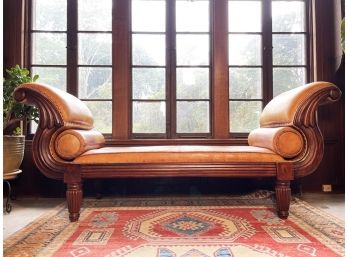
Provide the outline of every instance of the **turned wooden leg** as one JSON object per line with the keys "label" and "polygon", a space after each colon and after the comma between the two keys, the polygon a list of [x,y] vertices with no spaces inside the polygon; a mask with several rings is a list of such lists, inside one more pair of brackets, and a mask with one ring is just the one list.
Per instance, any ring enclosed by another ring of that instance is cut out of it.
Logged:
{"label": "turned wooden leg", "polygon": [[278,216],[283,219],[285,219],[288,217],[289,213],[289,208],[290,204],[291,196],[290,182],[281,181],[277,181],[276,184],[275,190],[276,196],[276,201]]}
{"label": "turned wooden leg", "polygon": [[294,174],[293,170],[292,165],[291,163],[278,163],[277,166],[277,179],[275,188],[276,200],[277,212],[279,217],[283,219],[285,219],[288,217],[291,198],[291,194],[290,181],[294,179]]}
{"label": "turned wooden leg", "polygon": [[67,200],[68,207],[69,213],[69,218],[71,222],[74,222],[78,220],[80,215],[80,210],[82,203],[82,197],[83,193],[82,190],[81,183],[68,183],[67,186],[66,196]]}
{"label": "turned wooden leg", "polygon": [[69,213],[69,218],[71,222],[74,222],[78,220],[80,215],[80,210],[82,203],[82,195],[83,197],[82,184],[81,175],[79,170],[79,166],[75,165],[72,165],[68,167],[68,169],[64,174],[64,181],[67,185],[67,189],[66,194],[67,202]]}

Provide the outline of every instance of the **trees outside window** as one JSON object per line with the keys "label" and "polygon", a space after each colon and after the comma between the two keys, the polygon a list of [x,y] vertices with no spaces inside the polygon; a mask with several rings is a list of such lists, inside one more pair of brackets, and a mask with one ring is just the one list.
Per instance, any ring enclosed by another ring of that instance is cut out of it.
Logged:
{"label": "trees outside window", "polygon": [[33,72],[40,75],[40,81],[74,94],[86,103],[94,115],[96,128],[115,139],[152,138],[175,139],[183,138],[214,139],[243,136],[258,126],[258,118],[265,104],[274,96],[307,82],[309,69],[308,62],[308,2],[304,0],[149,0],[51,0],[30,0],[30,44],[29,65]]}
{"label": "trees outside window", "polygon": [[273,51],[273,97],[283,92],[304,84],[307,80],[307,67],[306,46],[308,38],[306,31],[306,12],[305,1],[295,1],[291,2],[283,1],[272,1],[272,29]]}
{"label": "trees outside window", "polygon": [[112,129],[112,38],[112,0],[77,0],[77,63],[75,70],[77,67],[77,94],[79,98],[85,102],[93,114],[95,121],[95,125],[96,129],[105,133],[111,133]]}
{"label": "trees outside window", "polygon": [[262,104],[262,80],[264,68],[262,54],[262,1],[238,1],[230,0],[229,3],[229,85],[229,96],[230,132],[247,132],[258,127],[258,118],[261,112]]}

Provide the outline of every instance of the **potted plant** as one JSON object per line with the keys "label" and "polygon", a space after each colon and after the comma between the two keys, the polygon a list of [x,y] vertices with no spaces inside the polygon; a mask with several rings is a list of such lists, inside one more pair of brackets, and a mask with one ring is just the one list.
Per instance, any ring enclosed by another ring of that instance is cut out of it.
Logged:
{"label": "potted plant", "polygon": [[6,69],[6,73],[3,82],[3,162],[3,167],[4,171],[3,176],[4,179],[11,179],[16,177],[21,171],[19,167],[23,159],[24,153],[25,136],[23,134],[28,123],[31,119],[38,123],[39,114],[37,109],[32,106],[27,106],[16,102],[13,98],[13,93],[16,87],[24,83],[37,81],[38,75],[31,77],[28,70],[17,65],[9,69]]}

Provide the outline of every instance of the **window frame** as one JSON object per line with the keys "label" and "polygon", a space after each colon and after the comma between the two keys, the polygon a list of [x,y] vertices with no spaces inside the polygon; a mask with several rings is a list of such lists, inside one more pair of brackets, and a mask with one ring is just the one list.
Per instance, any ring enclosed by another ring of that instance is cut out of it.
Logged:
{"label": "window frame", "polygon": [[[210,0],[210,73],[210,133],[180,133],[180,136],[176,132],[176,116],[175,111],[176,107],[175,88],[168,85],[176,85],[176,68],[175,43],[172,37],[176,37],[175,24],[175,13],[169,10],[175,5],[175,0],[167,0],[166,9],[166,55],[170,57],[166,59],[166,98],[167,106],[166,111],[167,119],[166,124],[167,134],[132,134],[132,60],[131,38],[132,34],[131,23],[131,0],[113,0],[112,11],[112,107],[112,134],[105,134],[108,144],[114,145],[173,144],[185,143],[190,144],[235,144],[246,145],[248,133],[231,133],[229,126],[229,74],[228,51],[228,0]],[[273,91],[272,35],[272,29],[271,10],[272,0],[259,0],[262,4],[262,29],[261,33],[262,37],[262,109],[272,99]],[[78,96],[78,51],[77,4],[78,0],[67,0],[67,61],[66,65],[67,73],[67,92]],[[311,0],[302,0],[305,4],[305,24],[306,28],[305,35],[306,81],[309,82],[313,76],[311,58],[313,49],[312,45]],[[27,16],[26,57],[25,61],[30,69],[36,65],[31,65],[32,57],[31,53],[32,27],[32,0],[28,0]]]}
{"label": "window frame", "polygon": [[[65,68],[67,72],[68,70],[68,64],[69,60],[67,55],[66,58],[66,63],[64,64],[54,64],[50,65],[44,64],[32,64],[32,60],[33,58],[32,54],[33,38],[33,33],[43,34],[46,33],[61,34],[65,34],[67,43],[68,45],[68,27],[67,25],[66,30],[41,30],[33,29],[33,19],[32,21],[33,15],[33,5],[32,1],[34,0],[29,0],[25,10],[26,15],[25,16],[25,44],[24,49],[25,47],[24,56],[25,61],[27,68],[28,66],[31,73],[32,71],[32,67],[43,68]],[[67,76],[66,78],[66,88],[68,92],[68,85]],[[69,16],[67,12],[67,19],[68,17]],[[68,0],[67,3],[68,5]]]}
{"label": "window frame", "polygon": [[[108,103],[113,102],[111,94],[109,98],[83,98],[79,96],[79,76],[80,68],[104,68],[111,69],[111,75],[113,71],[112,53],[114,52],[112,48],[112,30],[98,30],[79,29],[78,24],[78,0],[73,0],[73,8],[76,8],[76,16],[73,22],[76,27],[76,42],[73,42],[76,44],[76,48],[73,49],[76,53],[76,58],[74,54],[74,58],[76,59],[76,65],[74,70],[76,73],[76,78],[75,82],[76,88],[73,89],[76,90],[76,96],[88,106],[87,102],[88,103],[98,102]],[[92,34],[107,35],[111,36],[111,64],[79,64],[79,56],[78,41],[79,35],[94,35]],[[111,124],[111,129],[112,131],[113,124]],[[72,0],[68,0],[68,3]],[[111,0],[111,5],[113,1]],[[75,9],[74,12],[75,14]],[[112,17],[112,12],[111,15]],[[112,80],[111,83],[112,85]],[[112,109],[111,112],[112,114]],[[75,61],[74,64],[75,65]]]}
{"label": "window frame", "polygon": [[[265,90],[265,85],[271,85],[273,84],[270,78],[268,73],[269,67],[269,59],[272,63],[272,51],[270,51],[271,47],[269,47],[272,41],[269,41],[269,31],[272,30],[272,26],[270,17],[269,12],[269,8],[272,0],[248,0],[254,2],[261,2],[261,30],[258,32],[232,32],[228,30],[228,37],[231,35],[259,35],[261,38],[261,52],[260,54],[261,60],[260,64],[256,65],[235,65],[228,63],[228,83],[230,76],[230,68],[261,68],[261,97],[259,98],[242,99],[234,98],[230,98],[229,91],[228,93],[229,109],[232,102],[261,102],[262,110],[267,103],[267,101],[269,94],[269,90]],[[229,133],[230,137],[235,138],[246,138],[249,133],[245,132],[231,132],[231,129],[229,125]],[[230,1],[239,1],[237,0],[227,0],[227,9],[229,9],[228,5]],[[230,124],[230,114],[228,118]],[[229,48],[227,53],[229,56]],[[228,15],[227,19],[230,17]]]}
{"label": "window frame", "polygon": [[[312,0],[289,0],[295,2],[304,2],[304,32],[296,32],[292,33],[286,32],[272,32],[271,38],[275,34],[282,35],[280,34],[289,35],[304,35],[305,59],[305,65],[275,65],[274,66],[272,62],[272,73],[274,67],[287,67],[294,68],[298,67],[299,68],[305,68],[305,83],[308,83],[313,80],[313,72],[314,68],[312,63],[311,56],[313,52],[312,39],[313,41],[313,27],[311,23],[312,10],[311,5],[312,7]],[[265,103],[267,104],[273,97],[273,72],[271,75],[272,79],[272,83],[270,99]],[[283,0],[273,0],[274,2],[281,1],[285,1]],[[270,13],[270,17],[273,15]]]}
{"label": "window frame", "polygon": [[[130,140],[139,139],[165,139],[168,137],[168,133],[170,113],[168,112],[170,106],[169,101],[170,103],[170,93],[168,93],[170,81],[168,79],[169,74],[168,61],[168,57],[170,52],[168,50],[170,46],[168,43],[169,42],[168,35],[168,17],[169,13],[168,3],[165,3],[165,30],[161,32],[133,31],[132,28],[132,0],[129,0],[128,6],[129,10],[128,11],[129,17],[128,17],[130,45],[129,54],[130,63],[129,68],[129,82],[130,80],[129,88],[130,92],[129,97],[129,114],[130,116],[128,125],[129,137]],[[165,125],[166,133],[135,133],[132,131],[133,127],[133,102],[163,102],[164,100],[166,108]],[[133,88],[133,68],[165,68],[165,95],[164,99],[134,99],[132,90]],[[133,43],[132,41],[133,35],[164,35],[165,43],[165,61],[163,65],[141,65],[133,64]]]}

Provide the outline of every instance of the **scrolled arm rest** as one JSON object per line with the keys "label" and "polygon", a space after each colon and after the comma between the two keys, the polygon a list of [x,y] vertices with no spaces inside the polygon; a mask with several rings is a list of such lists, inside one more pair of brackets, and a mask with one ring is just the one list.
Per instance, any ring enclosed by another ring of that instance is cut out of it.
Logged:
{"label": "scrolled arm rest", "polygon": [[99,132],[95,130],[79,130],[69,129],[65,130],[56,137],[55,142],[55,148],[56,152],[62,159],[67,160],[72,160],[79,156],[85,152],[92,149],[96,149],[101,147],[105,144],[105,140],[103,135]]}
{"label": "scrolled arm rest", "polygon": [[88,129],[93,129],[93,118],[92,114],[86,105],[80,100],[72,95],[51,86],[45,84],[33,83],[26,83],[17,88],[14,93],[14,97],[17,102],[34,105],[38,106],[40,113],[40,123],[39,125],[41,128],[57,126],[63,126],[67,128]]}
{"label": "scrolled arm rest", "polygon": [[321,105],[337,101],[341,97],[341,92],[334,84],[326,82],[315,82],[294,89],[281,94],[276,97],[266,105],[262,113],[260,119],[260,128],[272,128],[287,127],[295,129],[303,136],[304,142],[304,146],[301,152],[292,160],[296,177],[303,177],[315,171],[319,164],[323,156],[324,148],[323,138],[318,126],[317,117],[317,108]]}
{"label": "scrolled arm rest", "polygon": [[327,82],[315,82],[290,90],[279,95],[269,102],[264,109],[260,117],[260,127],[272,127],[289,126],[293,125],[298,126],[316,126],[316,111],[319,105],[320,105],[336,101],[340,98],[341,92],[334,84]]}
{"label": "scrolled arm rest", "polygon": [[[63,158],[61,152],[57,151],[55,147],[56,138],[65,131],[72,130],[83,130],[90,131],[93,127],[93,117],[87,106],[77,98],[63,91],[44,84],[34,83],[27,83],[18,87],[14,93],[14,99],[18,102],[36,106],[39,110],[40,115],[39,126],[34,136],[33,143],[33,158],[36,165],[41,172],[47,177],[55,179],[63,179],[63,175],[66,170],[69,161],[73,155]],[[97,147],[102,144],[104,138],[100,136],[92,137],[93,133],[89,132],[82,132],[75,139],[75,154],[83,151],[89,147]],[[78,142],[83,146],[76,147]]]}

